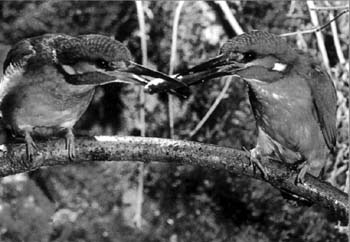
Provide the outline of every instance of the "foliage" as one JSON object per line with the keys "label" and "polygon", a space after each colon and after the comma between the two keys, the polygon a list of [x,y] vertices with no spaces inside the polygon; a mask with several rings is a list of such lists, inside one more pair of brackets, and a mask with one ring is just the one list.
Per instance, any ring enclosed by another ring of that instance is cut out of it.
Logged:
{"label": "foliage", "polygon": [[[43,175],[56,191],[56,210],[33,182],[24,176],[3,179],[0,185],[0,241],[165,241],[241,241],[344,241],[346,237],[335,229],[337,220],[322,209],[293,204],[284,199],[277,191],[265,183],[243,177],[233,176],[223,171],[209,171],[202,168],[154,164],[150,165],[147,172],[142,232],[133,228],[133,224],[136,190],[136,170],[133,164],[107,164],[100,165],[88,165],[42,170]],[[141,58],[138,24],[134,2],[78,1],[4,1],[0,2],[0,42],[4,45],[10,45],[23,38],[49,32],[70,34],[97,33],[110,35],[126,43],[138,62]],[[215,55],[221,43],[235,35],[219,7],[214,2],[186,2],[181,15],[178,40],[178,50],[175,71],[180,71]],[[111,85],[98,90],[90,107],[76,127],[77,134],[126,134],[139,135],[138,104],[138,94],[134,86]],[[193,140],[238,148],[252,148],[255,143],[255,124],[245,92],[244,82],[232,82],[228,93],[210,118]],[[290,1],[253,1],[241,0],[228,4],[245,31],[260,29],[278,34],[312,28],[306,4],[300,3],[290,12]],[[328,28],[323,30],[331,65],[330,70],[338,91],[338,154],[334,161],[330,160],[325,177],[336,186],[345,190],[347,160],[349,156],[349,147],[347,131],[349,127],[349,111],[348,92],[349,64],[340,64],[333,46],[332,34]],[[147,26],[150,66],[164,72],[169,71],[172,20],[176,3],[169,1],[145,2],[146,22]],[[224,85],[223,80],[217,79],[192,88],[193,94],[188,100],[175,100],[175,134],[177,138],[188,139],[188,134],[205,114]],[[168,137],[166,95],[147,96],[146,106],[147,116],[147,136]],[[290,37],[288,41],[311,54],[321,62],[314,34]],[[346,57],[349,50],[347,44],[349,37],[347,16],[337,20],[341,44]],[[322,12],[319,17],[324,24],[329,17]],[[0,58],[3,59],[6,48],[0,48]]]}

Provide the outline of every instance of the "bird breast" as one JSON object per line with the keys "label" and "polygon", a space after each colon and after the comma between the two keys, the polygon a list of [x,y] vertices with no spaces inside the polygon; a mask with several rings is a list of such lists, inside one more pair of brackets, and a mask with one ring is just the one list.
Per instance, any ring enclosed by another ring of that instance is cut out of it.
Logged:
{"label": "bird breast", "polygon": [[19,132],[25,130],[35,132],[45,135],[48,128],[57,129],[72,128],[87,108],[92,98],[94,91],[94,86],[84,85],[75,86],[66,82],[61,74],[52,66],[44,66],[40,71],[30,72],[10,76],[4,78],[6,82],[1,82],[0,85],[0,90],[5,90],[1,88],[6,86],[5,91],[2,95],[1,103],[0,107],[5,123],[13,129]]}
{"label": "bird breast", "polygon": [[285,79],[270,83],[267,83],[252,79],[246,80],[249,88],[249,97],[255,118],[258,126],[262,128],[267,133],[275,140],[284,146],[293,150],[298,150],[304,140],[302,140],[311,137],[311,132],[318,132],[315,128],[319,129],[317,123],[312,115],[313,107],[311,95],[311,91],[304,80],[299,78],[294,78],[290,79]]}

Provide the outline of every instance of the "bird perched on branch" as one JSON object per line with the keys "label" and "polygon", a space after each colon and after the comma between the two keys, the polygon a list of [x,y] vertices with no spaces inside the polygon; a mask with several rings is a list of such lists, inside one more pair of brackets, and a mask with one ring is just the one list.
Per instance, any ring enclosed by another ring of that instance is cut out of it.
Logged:
{"label": "bird perched on branch", "polygon": [[[272,155],[288,163],[300,164],[296,182],[303,183],[305,174],[308,171],[317,177],[324,166],[329,151],[334,151],[336,140],[336,91],[331,79],[326,72],[321,71],[309,56],[289,46],[285,40],[273,34],[261,31],[255,31],[237,36],[225,43],[221,48],[218,56],[208,61],[198,65],[181,74],[180,79],[189,85],[213,78],[228,75],[236,75],[240,77],[247,83],[250,102],[255,118],[258,131],[257,145],[251,152],[252,161],[265,172],[264,168],[259,161],[260,157]],[[160,82],[150,82],[146,87],[150,92],[169,87],[168,83]],[[173,84],[169,84],[173,88]]]}
{"label": "bird perched on branch", "polygon": [[27,147],[27,155],[30,160],[36,146],[32,136],[49,136],[64,131],[69,158],[75,158],[73,127],[86,110],[93,96],[96,86],[114,82],[121,82],[136,83],[144,85],[150,81],[143,76],[159,78],[182,85],[179,81],[159,72],[151,70],[133,62],[129,50],[121,43],[108,37],[100,35],[82,35],[75,37],[63,34],[47,34],[23,40],[14,45],[8,54],[3,67],[4,75],[0,83],[0,109],[3,121],[7,127],[16,134],[24,136]]}

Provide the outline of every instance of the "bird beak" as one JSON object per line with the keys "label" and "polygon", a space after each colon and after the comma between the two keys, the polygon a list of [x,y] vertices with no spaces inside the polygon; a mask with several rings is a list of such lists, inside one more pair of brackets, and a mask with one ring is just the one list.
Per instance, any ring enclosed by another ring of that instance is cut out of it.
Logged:
{"label": "bird beak", "polygon": [[182,82],[187,84],[188,86],[214,78],[220,77],[228,75],[234,75],[238,71],[244,69],[245,65],[236,61],[233,57],[226,54],[222,54],[215,57],[205,62],[199,64],[191,68],[185,72],[178,74],[177,78],[181,80]]}
{"label": "bird beak", "polygon": [[[176,78],[188,86],[192,85],[211,79],[228,75],[233,75],[239,70],[244,69],[245,65],[236,61],[236,56],[224,54],[222,54],[207,61],[197,65],[193,67],[188,70],[177,75]],[[167,90],[171,88],[174,90],[178,90],[182,87],[175,83],[160,82],[152,81],[146,85],[146,90],[151,93],[157,92],[160,90]]]}
{"label": "bird beak", "polygon": [[[175,86],[182,89],[180,91],[172,89],[167,90],[167,91],[182,98],[186,98],[189,96],[190,92],[188,85],[179,80],[157,71],[148,68],[133,62],[129,61],[128,66],[124,68],[119,69],[115,71],[110,71],[108,74],[111,76],[115,77],[118,82],[123,82],[139,84],[144,86],[148,84],[152,79],[158,79],[164,80],[167,84],[168,82],[171,86]],[[151,79],[148,78],[151,77]]]}

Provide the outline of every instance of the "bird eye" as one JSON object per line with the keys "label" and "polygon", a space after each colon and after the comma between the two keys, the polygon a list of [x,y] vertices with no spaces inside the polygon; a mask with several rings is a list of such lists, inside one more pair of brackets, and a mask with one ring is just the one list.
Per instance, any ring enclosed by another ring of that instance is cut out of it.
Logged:
{"label": "bird eye", "polygon": [[107,69],[109,66],[107,61],[101,59],[96,62],[97,66],[98,67],[102,69]]}
{"label": "bird eye", "polygon": [[256,57],[256,53],[252,52],[247,52],[246,54],[245,52],[244,59],[245,62],[249,62],[255,59]]}

